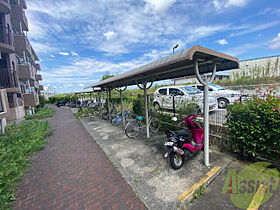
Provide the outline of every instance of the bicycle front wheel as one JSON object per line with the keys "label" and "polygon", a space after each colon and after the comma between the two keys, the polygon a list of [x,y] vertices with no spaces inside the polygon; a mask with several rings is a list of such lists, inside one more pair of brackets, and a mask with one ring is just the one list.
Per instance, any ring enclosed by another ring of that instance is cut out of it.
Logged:
{"label": "bicycle front wheel", "polygon": [[160,122],[158,118],[154,117],[152,117],[150,123],[150,128],[151,132],[155,133],[156,132],[159,130],[160,126]]}
{"label": "bicycle front wheel", "polygon": [[104,120],[108,120],[109,118],[108,112],[105,110],[104,109],[101,115]]}
{"label": "bicycle front wheel", "polygon": [[141,127],[139,122],[135,120],[131,120],[126,126],[125,129],[125,133],[128,138],[135,138],[139,135]]}

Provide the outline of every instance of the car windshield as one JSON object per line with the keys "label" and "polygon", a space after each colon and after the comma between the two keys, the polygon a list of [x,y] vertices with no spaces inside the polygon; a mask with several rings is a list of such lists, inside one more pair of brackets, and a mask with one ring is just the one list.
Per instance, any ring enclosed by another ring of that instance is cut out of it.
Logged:
{"label": "car windshield", "polygon": [[226,89],[218,85],[213,84],[209,85],[216,88],[219,90],[224,90]]}
{"label": "car windshield", "polygon": [[200,90],[190,86],[185,86],[180,88],[184,89],[183,90],[189,94],[197,94],[202,92]]}

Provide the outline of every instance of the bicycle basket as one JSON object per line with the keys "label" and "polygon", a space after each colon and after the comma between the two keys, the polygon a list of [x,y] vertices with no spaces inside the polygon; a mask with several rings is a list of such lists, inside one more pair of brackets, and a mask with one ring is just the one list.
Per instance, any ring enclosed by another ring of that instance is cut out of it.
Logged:
{"label": "bicycle basket", "polygon": [[144,119],[143,118],[142,116],[138,116],[137,115],[136,120],[140,121]]}

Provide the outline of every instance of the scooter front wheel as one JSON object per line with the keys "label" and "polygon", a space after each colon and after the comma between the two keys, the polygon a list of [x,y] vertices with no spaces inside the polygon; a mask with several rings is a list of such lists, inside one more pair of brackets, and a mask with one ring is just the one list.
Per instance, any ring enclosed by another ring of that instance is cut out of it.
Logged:
{"label": "scooter front wheel", "polygon": [[176,153],[177,152],[172,151],[170,155],[170,162],[173,169],[176,170],[180,169],[183,166],[184,162],[184,158],[183,156]]}

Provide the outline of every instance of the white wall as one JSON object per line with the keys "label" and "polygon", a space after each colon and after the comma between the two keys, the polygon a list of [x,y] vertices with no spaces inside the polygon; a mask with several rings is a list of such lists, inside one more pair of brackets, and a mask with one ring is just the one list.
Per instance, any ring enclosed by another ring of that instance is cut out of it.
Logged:
{"label": "white wall", "polygon": [[279,63],[280,57],[278,56],[274,56],[276,57],[271,57],[258,59],[241,61],[240,64],[240,68],[238,69],[230,70],[230,78],[233,79],[237,79],[238,77],[245,76],[253,78],[259,77],[270,76],[280,76],[280,61]]}

